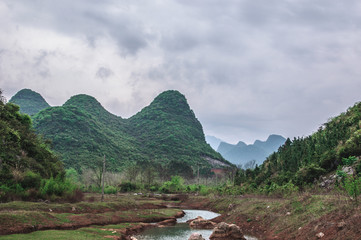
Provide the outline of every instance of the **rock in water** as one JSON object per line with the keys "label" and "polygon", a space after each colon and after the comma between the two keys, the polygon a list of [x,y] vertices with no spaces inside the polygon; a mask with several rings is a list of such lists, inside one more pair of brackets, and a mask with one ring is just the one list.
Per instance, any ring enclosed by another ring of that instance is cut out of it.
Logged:
{"label": "rock in water", "polygon": [[205,240],[200,233],[192,233],[188,240]]}
{"label": "rock in water", "polygon": [[171,226],[175,225],[177,221],[176,218],[169,218],[171,219],[167,219],[158,223],[159,226]]}
{"label": "rock in water", "polygon": [[190,228],[195,229],[213,229],[216,225],[215,223],[208,220],[202,218],[202,217],[199,216],[195,219],[190,221],[189,224]]}
{"label": "rock in water", "polygon": [[213,231],[210,237],[211,240],[245,240],[245,239],[241,230],[237,225],[233,224],[228,224],[224,222],[222,222],[217,225],[217,226]]}

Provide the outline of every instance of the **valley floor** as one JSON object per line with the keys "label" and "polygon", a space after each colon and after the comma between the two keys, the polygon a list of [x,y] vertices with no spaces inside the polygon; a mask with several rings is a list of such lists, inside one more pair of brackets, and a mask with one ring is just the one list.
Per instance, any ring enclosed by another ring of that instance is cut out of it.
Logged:
{"label": "valley floor", "polygon": [[201,209],[210,210],[223,214],[214,220],[218,222],[222,221],[238,224],[245,233],[263,239],[318,239],[322,235],[322,239],[361,239],[361,208],[356,206],[347,198],[341,195],[330,195],[306,193],[287,198],[276,198],[256,196],[207,196],[177,195],[149,196],[129,195],[107,195],[104,203],[100,202],[100,195],[92,194],[86,194],[85,201],[77,203],[13,202],[0,204],[0,239],[102,239],[106,238],[119,239],[125,239],[130,235],[151,225],[145,223],[157,222],[173,218],[181,213],[179,209]]}

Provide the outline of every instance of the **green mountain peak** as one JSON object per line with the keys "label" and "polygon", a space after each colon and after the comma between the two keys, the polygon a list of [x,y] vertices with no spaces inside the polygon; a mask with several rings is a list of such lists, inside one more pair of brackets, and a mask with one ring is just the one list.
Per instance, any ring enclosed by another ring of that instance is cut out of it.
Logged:
{"label": "green mountain peak", "polygon": [[94,116],[96,116],[106,122],[110,121],[114,123],[114,121],[116,121],[121,118],[107,111],[96,98],[93,97],[85,94],[79,94],[73,96],[63,104],[63,107],[76,107],[82,111],[83,111]]}
{"label": "green mountain peak", "polygon": [[76,95],[70,98],[63,106],[46,109],[33,117],[34,126],[37,132],[52,140],[54,148],[62,157],[65,167],[73,167],[79,170],[95,167],[106,154],[107,162],[107,168],[111,171],[121,171],[128,166],[136,164],[145,166],[149,164],[157,168],[163,177],[170,175],[179,175],[189,177],[194,176],[194,169],[200,167],[200,174],[206,175],[211,174],[210,169],[216,167],[232,167],[232,165],[206,143],[202,126],[188,104],[184,95],[177,91],[171,90],[160,94],[146,107],[129,119],[123,119],[110,113],[93,97],[83,94]]}
{"label": "green mountain peak", "polygon": [[20,106],[20,111],[21,113],[25,113],[29,115],[33,115],[46,108],[50,107],[50,106],[40,94],[30,89],[23,89],[18,92],[11,98],[9,102],[14,103]]}
{"label": "green mountain peak", "polygon": [[191,111],[186,99],[185,96],[178,91],[174,90],[167,90],[169,91],[165,91],[158,95],[150,105],[150,107],[172,114],[179,115],[189,115],[193,117],[194,115],[192,111]]}

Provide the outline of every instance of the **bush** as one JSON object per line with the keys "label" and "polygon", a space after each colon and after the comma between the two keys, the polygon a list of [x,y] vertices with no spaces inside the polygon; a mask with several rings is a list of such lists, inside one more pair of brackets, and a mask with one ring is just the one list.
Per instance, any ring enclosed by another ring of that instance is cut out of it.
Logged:
{"label": "bush", "polygon": [[212,188],[204,185],[200,185],[199,194],[203,196],[209,195],[212,191]]}
{"label": "bush", "polygon": [[116,194],[117,192],[117,191],[116,187],[112,186],[106,186],[104,190],[104,193],[107,194]]}
{"label": "bush", "polygon": [[299,188],[290,181],[289,182],[281,186],[274,182],[273,181],[270,185],[266,185],[261,191],[261,192],[269,195],[286,196],[292,195],[293,193],[298,192]]}
{"label": "bush", "polygon": [[135,191],[137,189],[136,184],[129,182],[124,182],[120,184],[119,187],[121,192],[128,192]]}
{"label": "bush", "polygon": [[182,177],[178,176],[172,176],[171,179],[171,181],[168,181],[164,182],[160,189],[161,192],[166,193],[171,193],[180,192],[184,190],[185,188],[183,184],[184,184],[184,181]]}
{"label": "bush", "polygon": [[6,185],[0,185],[0,200],[1,202],[5,202],[8,201],[9,195],[9,194],[11,191],[11,189]]}
{"label": "bush", "polygon": [[41,185],[40,189],[40,193],[43,198],[55,196],[59,196],[59,197],[72,194],[77,188],[77,186],[76,186],[68,180],[62,180],[60,176],[59,176],[54,179],[52,176],[50,179],[43,179]]}
{"label": "bush", "polygon": [[158,186],[154,185],[149,188],[149,190],[153,192],[159,191],[157,190],[159,189]]}
{"label": "bush", "polygon": [[21,186],[26,189],[33,188],[38,189],[40,188],[41,180],[42,179],[40,175],[40,174],[32,172],[33,171],[27,171],[21,183]]}
{"label": "bush", "polygon": [[65,177],[74,183],[78,183],[79,179],[79,175],[77,171],[73,168],[68,168],[70,169],[66,169]]}
{"label": "bush", "polygon": [[358,204],[358,197],[361,193],[361,177],[358,177],[348,176],[344,179],[344,183],[343,185],[347,193],[355,200],[357,206]]}
{"label": "bush", "polygon": [[357,158],[354,156],[350,156],[347,158],[342,158],[342,162],[344,166],[345,165],[348,166],[353,164],[353,163],[357,161]]}
{"label": "bush", "polygon": [[310,165],[302,168],[296,173],[296,182],[298,186],[302,186],[308,183],[312,183],[314,180],[319,178],[319,176],[320,176],[326,172],[326,170],[313,163],[313,164]]}

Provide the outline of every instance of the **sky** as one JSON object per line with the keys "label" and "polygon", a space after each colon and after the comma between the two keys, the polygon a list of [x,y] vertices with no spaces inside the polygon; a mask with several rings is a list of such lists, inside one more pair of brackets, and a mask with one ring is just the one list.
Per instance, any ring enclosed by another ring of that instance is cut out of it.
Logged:
{"label": "sky", "polygon": [[141,0],[64,0],[60,1],[44,0],[0,0],[0,87],[8,101],[19,89],[28,88],[40,93],[52,107],[61,105],[73,95],[84,93],[95,97],[109,111],[125,119],[137,113],[164,90],[175,89],[185,95],[198,120],[202,123],[205,134],[215,136],[233,144],[241,140],[252,144],[256,139],[265,140],[269,134],[279,134],[289,138],[306,136],[315,131],[331,117],[336,116],[361,99],[361,1],[357,0]]}

